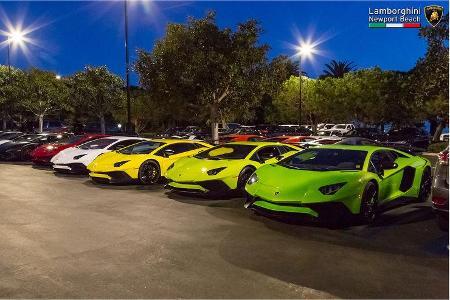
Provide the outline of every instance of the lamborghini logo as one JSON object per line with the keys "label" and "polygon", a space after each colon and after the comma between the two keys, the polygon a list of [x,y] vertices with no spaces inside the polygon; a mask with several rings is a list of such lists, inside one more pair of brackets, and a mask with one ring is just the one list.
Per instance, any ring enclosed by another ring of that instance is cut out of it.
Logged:
{"label": "lamborghini logo", "polygon": [[444,9],[442,6],[436,5],[429,5],[424,8],[424,13],[427,20],[434,28],[441,20],[443,15]]}

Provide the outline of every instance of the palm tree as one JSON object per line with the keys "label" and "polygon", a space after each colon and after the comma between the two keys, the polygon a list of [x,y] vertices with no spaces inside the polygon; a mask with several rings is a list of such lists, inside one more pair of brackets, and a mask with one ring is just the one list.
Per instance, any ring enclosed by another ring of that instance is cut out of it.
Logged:
{"label": "palm tree", "polygon": [[332,77],[336,78],[340,78],[344,77],[345,74],[354,70],[356,66],[355,66],[353,62],[345,61],[339,61],[333,60],[329,63],[325,65],[325,70],[323,70],[323,75],[320,76],[320,78]]}

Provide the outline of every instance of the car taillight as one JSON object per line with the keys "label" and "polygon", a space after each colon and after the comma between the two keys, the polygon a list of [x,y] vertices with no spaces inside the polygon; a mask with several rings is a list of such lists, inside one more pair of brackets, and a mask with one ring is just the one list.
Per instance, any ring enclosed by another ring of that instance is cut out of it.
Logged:
{"label": "car taillight", "polygon": [[432,199],[432,203],[436,206],[442,206],[446,205],[448,200],[446,198],[437,196],[433,196]]}
{"label": "car taillight", "polygon": [[438,154],[438,158],[440,163],[446,165],[448,165],[449,161],[448,151],[443,151]]}

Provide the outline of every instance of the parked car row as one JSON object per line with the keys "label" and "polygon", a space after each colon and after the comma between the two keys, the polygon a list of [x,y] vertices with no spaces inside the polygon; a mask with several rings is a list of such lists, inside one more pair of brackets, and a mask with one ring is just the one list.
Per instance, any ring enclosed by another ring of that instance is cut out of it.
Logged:
{"label": "parked car row", "polygon": [[[86,174],[96,183],[107,184],[126,184],[130,183],[153,184],[164,182],[166,188],[175,193],[193,193],[211,197],[233,194],[246,196],[245,207],[263,215],[306,217],[324,221],[334,226],[356,220],[365,223],[373,222],[377,214],[406,197],[425,202],[432,188],[431,164],[427,159],[399,150],[378,145],[375,141],[358,137],[347,138],[333,144],[318,144],[305,149],[298,146],[299,139],[270,138],[265,141],[248,141],[230,142],[214,146],[200,140],[162,138],[154,139],[134,137],[87,134],[81,136],[60,134],[25,134],[0,145],[0,160],[18,160],[31,159],[35,164],[51,166],[55,172]],[[435,180],[433,204],[443,225],[442,218],[448,218],[448,173],[443,172]],[[448,151],[441,154],[441,165],[448,164]],[[442,184],[447,188],[447,198],[443,200]],[[0,137],[10,137],[12,133],[2,133]],[[311,143],[318,140],[304,142]]]}

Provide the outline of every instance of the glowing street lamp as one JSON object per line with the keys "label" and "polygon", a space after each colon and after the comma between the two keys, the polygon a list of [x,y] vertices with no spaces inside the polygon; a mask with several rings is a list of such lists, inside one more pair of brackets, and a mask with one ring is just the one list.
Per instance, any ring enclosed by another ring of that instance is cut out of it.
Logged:
{"label": "glowing street lamp", "polygon": [[297,48],[297,52],[299,59],[299,116],[298,118],[300,126],[302,123],[302,115],[301,117],[302,111],[302,57],[308,58],[313,57],[311,56],[318,51],[315,49],[315,45],[308,42],[301,42],[299,46]]}
{"label": "glowing street lamp", "polygon": [[10,53],[11,49],[11,44],[22,45],[23,45],[26,40],[25,34],[22,31],[14,29],[7,34],[7,42],[8,46],[7,50],[8,70],[9,73],[11,73]]}

